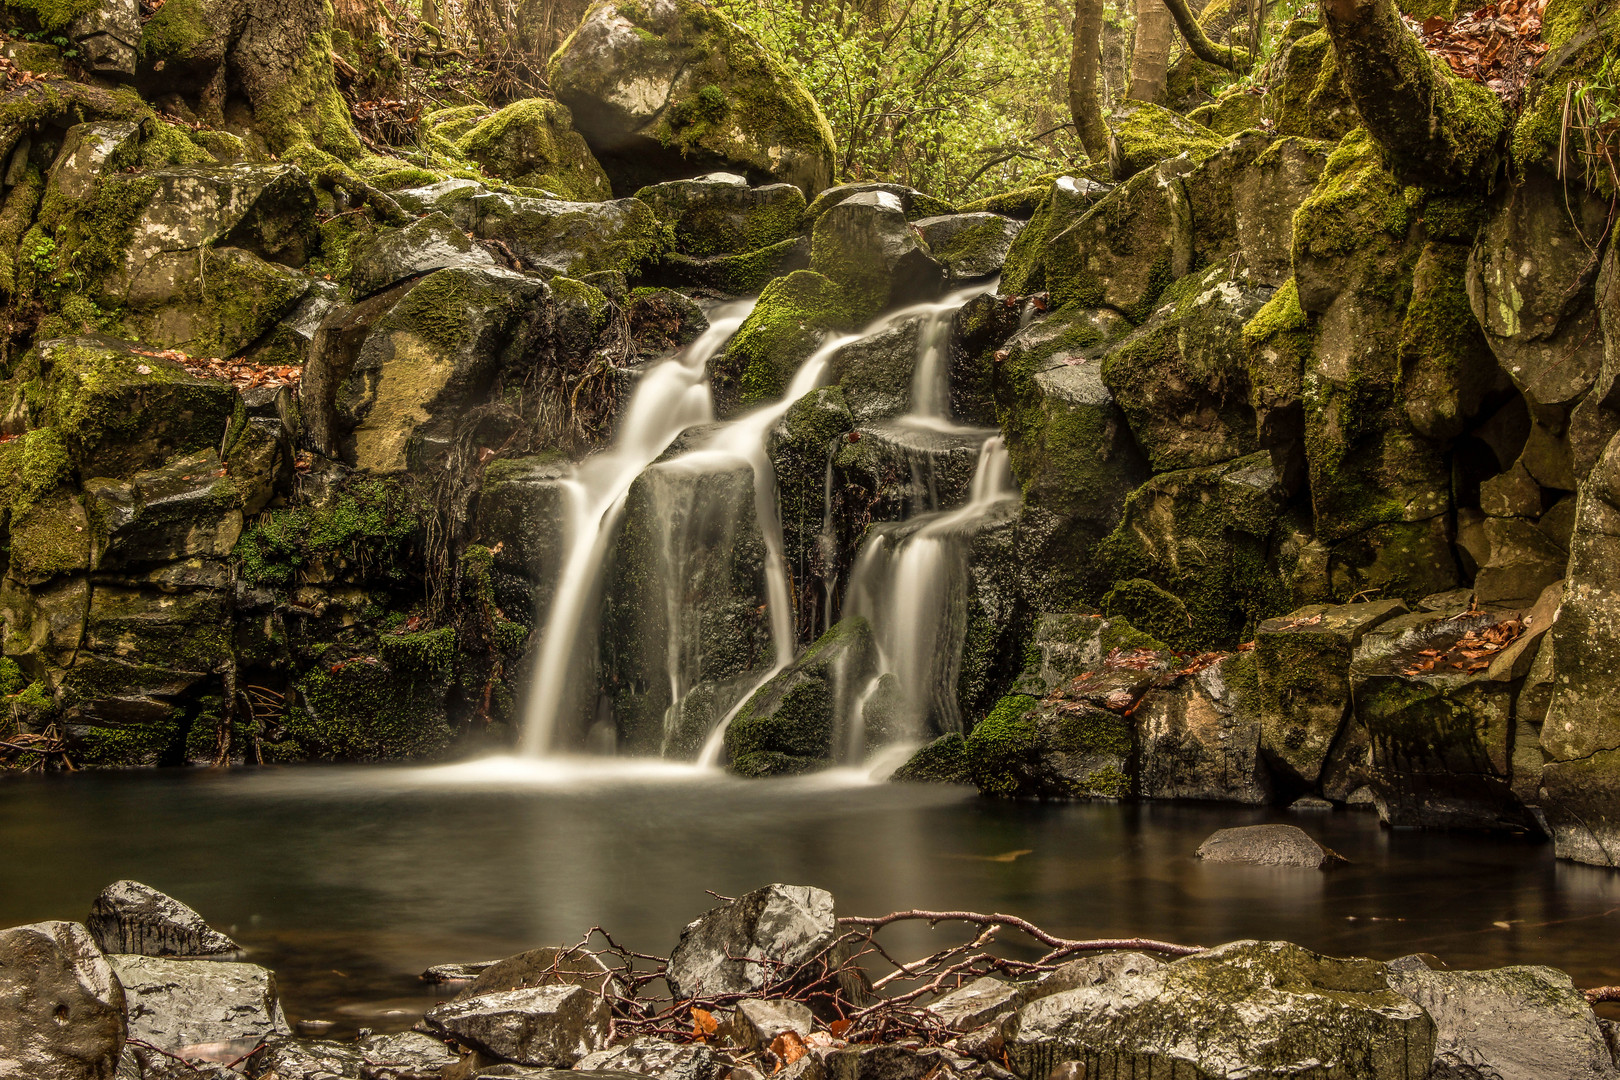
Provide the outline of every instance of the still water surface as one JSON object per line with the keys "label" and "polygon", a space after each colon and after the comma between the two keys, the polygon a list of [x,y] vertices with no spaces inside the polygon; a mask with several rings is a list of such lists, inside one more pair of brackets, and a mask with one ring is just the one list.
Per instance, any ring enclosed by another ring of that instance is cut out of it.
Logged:
{"label": "still water surface", "polygon": [[[1388,831],[1368,812],[1301,814],[1214,806],[1006,804],[982,800],[968,789],[874,784],[849,771],[793,780],[742,781],[671,765],[495,761],[436,768],[306,766],[235,771],[166,771],[7,778],[0,782],[0,926],[49,918],[83,919],[93,896],[112,879],[135,877],[186,900],[277,972],[290,1015],[386,1029],[407,1026],[437,995],[415,978],[430,963],[496,958],[540,944],[571,942],[599,923],[632,949],[667,952],[686,922],[715,903],[705,890],[734,895],[773,880],[820,885],[835,893],[841,913],[878,914],[913,906],[1016,913],[1064,936],[1142,935],[1206,945],[1244,937],[1287,938],[1328,953],[1386,958],[1423,950],[1459,967],[1547,962],[1571,972],[1579,986],[1620,983],[1620,874],[1556,862],[1547,845],[1491,836]],[[1200,841],[1216,828],[1270,821],[1296,822],[1352,861],[1334,872],[1204,865],[1190,857]],[[903,926],[883,939],[914,954],[938,946],[950,931]]]}

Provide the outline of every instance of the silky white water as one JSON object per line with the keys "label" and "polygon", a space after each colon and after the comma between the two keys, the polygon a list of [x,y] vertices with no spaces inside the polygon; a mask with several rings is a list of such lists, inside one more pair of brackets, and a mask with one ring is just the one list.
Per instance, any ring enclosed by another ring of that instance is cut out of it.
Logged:
{"label": "silky white water", "polygon": [[753,308],[752,299],[726,305],[714,312],[708,329],[674,358],[658,364],[641,377],[629,401],[612,447],[580,463],[563,485],[567,498],[567,550],[540,641],[535,679],[527,707],[521,748],[527,756],[541,756],[559,750],[559,723],[566,710],[577,705],[590,680],[580,676],[579,667],[591,658],[581,648],[595,646],[602,570],[613,538],[615,522],[631,483],[686,429],[713,419],[712,399],[706,378],[707,363],[722,349]]}

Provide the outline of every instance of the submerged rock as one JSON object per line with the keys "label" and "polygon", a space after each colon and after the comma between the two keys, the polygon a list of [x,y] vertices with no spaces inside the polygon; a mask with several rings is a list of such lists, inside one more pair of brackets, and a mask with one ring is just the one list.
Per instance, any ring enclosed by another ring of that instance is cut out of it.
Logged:
{"label": "submerged rock", "polygon": [[30,1080],[112,1080],[126,1040],[125,995],[117,977],[85,928],[79,924],[59,921],[18,926],[0,931],[0,1028],[0,1075]]}
{"label": "submerged rock", "polygon": [[525,1065],[570,1068],[582,1057],[606,1046],[611,1018],[606,1001],[582,986],[550,985],[457,999],[429,1010],[423,1020],[430,1028],[472,1049],[500,1060]]}
{"label": "submerged rock", "polygon": [[1196,857],[1207,862],[1222,863],[1239,863],[1268,866],[1286,866],[1323,869],[1345,861],[1341,856],[1317,842],[1301,829],[1288,825],[1273,824],[1230,828],[1217,831],[1204,841],[1197,850]]}
{"label": "submerged rock", "polygon": [[181,902],[139,882],[124,880],[109,885],[94,901],[86,924],[102,951],[108,953],[185,957],[230,955],[240,953],[240,947],[231,939],[209,927],[197,912]]}
{"label": "submerged rock", "polygon": [[780,978],[782,968],[803,963],[833,943],[838,933],[832,894],[814,887],[772,884],[714,908],[685,927],[668,963],[666,978],[676,1000],[702,996],[751,993]]}

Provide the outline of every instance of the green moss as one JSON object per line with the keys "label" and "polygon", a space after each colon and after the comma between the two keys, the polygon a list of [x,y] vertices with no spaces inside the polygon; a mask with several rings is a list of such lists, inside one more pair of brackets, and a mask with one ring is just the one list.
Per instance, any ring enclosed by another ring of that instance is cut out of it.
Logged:
{"label": "green moss", "polygon": [[58,193],[47,194],[41,206],[37,225],[23,238],[18,269],[18,290],[38,290],[53,309],[60,311],[67,301],[97,302],[111,309],[120,298],[102,293],[104,282],[122,265],[133,238],[134,226],[145,212],[160,184],[154,177],[114,174],[101,177],[88,198],[76,201]]}
{"label": "green moss", "polygon": [[254,111],[254,123],[271,152],[288,156],[289,152],[304,144],[346,161],[361,157],[364,149],[354,129],[349,111],[335,84],[331,59],[332,45],[329,32],[322,30],[310,35],[302,53],[286,79],[260,102]]}
{"label": "green moss", "polygon": [[717,396],[746,406],[779,397],[800,363],[812,352],[827,331],[853,331],[861,322],[861,313],[851,303],[844,289],[820,273],[802,270],[772,281],[761,294],[756,305],[732,339],[723,359],[712,374]]}
{"label": "green moss", "polygon": [[1022,793],[1023,785],[1013,766],[1035,749],[1037,733],[1029,715],[1039,706],[1038,699],[1028,695],[1010,695],[1001,699],[985,718],[975,726],[964,744],[962,752],[968,773],[984,794],[1006,798],[1015,797]]}
{"label": "green moss", "polygon": [[1218,134],[1161,106],[1146,102],[1138,102],[1121,109],[1110,118],[1109,125],[1111,134],[1110,161],[1117,177],[1123,180],[1159,163],[1185,153],[1200,162],[1225,146],[1225,139]]}
{"label": "green moss", "polygon": [[318,564],[328,568],[347,568],[362,580],[395,581],[403,579],[409,562],[405,552],[420,535],[424,513],[414,497],[397,479],[353,478],[321,504],[301,504],[267,513],[242,535],[233,553],[244,579],[262,586],[286,587],[296,582],[304,571]]}
{"label": "green moss", "polygon": [[41,30],[54,32],[64,30],[73,20],[94,10],[97,6],[97,0],[9,0],[7,7],[11,13],[25,13],[33,19]]}
{"label": "green moss", "polygon": [[8,698],[21,692],[29,682],[19,666],[14,661],[7,657],[0,657],[0,698]]}
{"label": "green moss", "polygon": [[1297,259],[1301,253],[1321,259],[1367,251],[1376,254],[1389,246],[1378,242],[1378,233],[1396,242],[1405,240],[1412,222],[1412,205],[1384,167],[1378,146],[1365,128],[1358,128],[1343,139],[1329,157],[1318,185],[1294,216],[1294,248]]}
{"label": "green moss", "polygon": [[211,9],[203,0],[169,0],[143,25],[139,47],[140,58],[148,64],[167,63],[189,56],[214,35],[209,16]]}
{"label": "green moss", "polygon": [[1305,368],[1315,348],[1315,337],[1307,317],[1300,305],[1296,280],[1291,277],[1245,325],[1242,332],[1246,355],[1252,403],[1261,416],[1294,408],[1302,401]]}
{"label": "green moss", "polygon": [[1187,114],[1189,119],[1222,135],[1231,136],[1244,131],[1260,127],[1263,121],[1263,98],[1255,94],[1242,89],[1224,92],[1215,100],[1193,110]]}
{"label": "green moss", "polygon": [[[1601,85],[1620,50],[1620,8],[1610,2],[1596,4],[1573,0],[1549,0],[1543,19],[1543,38],[1553,47],[1534,72],[1524,97],[1525,104],[1511,132],[1511,154],[1518,173],[1537,167],[1560,174],[1557,164],[1561,146],[1565,146],[1565,110],[1572,86]],[[1582,169],[1581,156],[1570,149],[1567,166],[1572,176],[1586,176],[1591,186],[1604,195],[1613,194],[1613,181],[1606,168]],[[1577,143],[1581,137],[1579,131],[1571,132],[1568,141]]]}
{"label": "green moss", "polygon": [[921,749],[890,776],[893,782],[912,782],[961,784],[970,783],[965,751],[965,741],[962,735],[953,732],[942,736]]}
{"label": "green moss", "polygon": [[142,139],[127,144],[111,156],[104,171],[110,173],[133,169],[198,164],[214,164],[214,159],[207,149],[194,140],[191,132],[160,120],[152,120],[143,125]]}
{"label": "green moss", "polygon": [[1050,182],[1018,188],[963,204],[957,210],[962,213],[988,212],[1025,220],[1031,219],[1050,190]]}
{"label": "green moss", "polygon": [[37,166],[28,164],[19,180],[6,195],[4,203],[0,208],[0,289],[13,296],[18,290],[18,264],[21,257],[21,242],[34,220],[45,186],[45,178]]}
{"label": "green moss", "polygon": [[1139,578],[1117,581],[1102,602],[1105,615],[1127,618],[1133,627],[1138,625],[1155,638],[1176,645],[1190,645],[1189,634],[1192,628],[1192,619],[1183,601],[1152,582]]}
{"label": "green moss", "polygon": [[80,729],[73,743],[72,757],[77,765],[95,768],[119,768],[144,767],[179,763],[184,751],[185,730],[179,717],[171,713],[170,718],[125,726],[91,726]]}
{"label": "green moss", "polygon": [[[297,683],[306,709],[288,713],[287,730],[309,755],[335,760],[422,760],[438,756],[449,746],[453,733],[444,713],[444,698],[450,687],[445,666],[454,649],[453,630],[413,636],[419,639],[399,646],[384,640],[384,648],[393,647],[402,667],[364,657],[341,659],[315,667]],[[451,634],[447,648],[442,634]]]}
{"label": "green moss", "polygon": [[462,135],[455,147],[460,155],[479,163],[489,174],[523,187],[544,189],[563,199],[590,201],[612,197],[608,178],[572,124],[572,117],[566,107],[548,99],[534,98],[513,103],[482,120]]}
{"label": "green moss", "polygon": [[1106,620],[1102,625],[1099,636],[1099,647],[1104,657],[1116,649],[1122,652],[1145,651],[1161,652],[1169,649],[1165,642],[1136,628],[1126,618],[1116,617]]}
{"label": "green moss", "polygon": [[1273,127],[1279,134],[1336,140],[1342,138],[1360,123],[1359,116],[1339,77],[1337,58],[1327,31],[1306,20],[1295,20],[1293,33],[1299,35],[1290,42],[1282,59],[1280,76],[1274,79],[1262,102],[1262,114],[1273,121]]}

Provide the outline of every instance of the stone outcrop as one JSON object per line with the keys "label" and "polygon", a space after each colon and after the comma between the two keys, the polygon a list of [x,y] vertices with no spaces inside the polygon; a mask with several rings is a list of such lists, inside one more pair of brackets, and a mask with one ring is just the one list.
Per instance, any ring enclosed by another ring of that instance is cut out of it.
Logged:
{"label": "stone outcrop", "polygon": [[456,1000],[430,1009],[423,1017],[429,1028],[497,1061],[507,1061],[522,1065],[571,1068],[578,1060],[606,1046],[610,1016],[606,1002],[586,988],[574,985],[552,985],[496,992]]}
{"label": "stone outcrop", "polygon": [[106,953],[185,957],[216,957],[238,954],[241,948],[229,938],[208,926],[197,912],[179,901],[139,882],[124,880],[109,885],[94,901],[86,924],[101,950]]}

